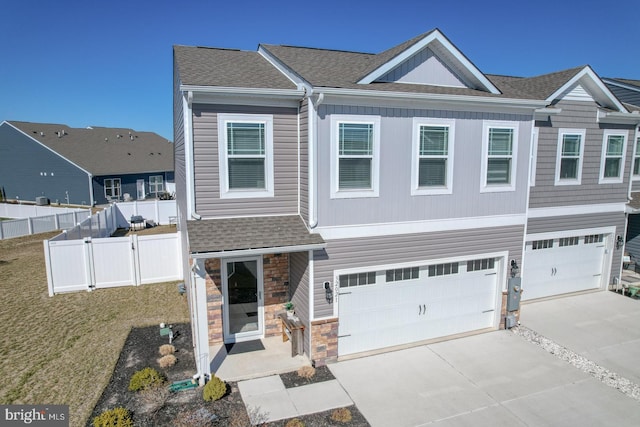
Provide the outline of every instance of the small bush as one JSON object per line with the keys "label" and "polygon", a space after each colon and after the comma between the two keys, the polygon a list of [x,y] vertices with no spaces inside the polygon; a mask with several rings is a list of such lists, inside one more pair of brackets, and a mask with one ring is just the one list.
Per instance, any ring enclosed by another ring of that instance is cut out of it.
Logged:
{"label": "small bush", "polygon": [[218,400],[223,397],[226,393],[227,387],[224,381],[217,377],[218,376],[213,375],[212,377],[203,388],[203,399],[206,401],[213,401]]}
{"label": "small bush", "polygon": [[156,360],[161,368],[165,368],[173,366],[177,362],[177,358],[172,354],[168,354]]}
{"label": "small bush", "polygon": [[300,368],[299,368],[297,372],[297,374],[299,377],[308,379],[312,378],[315,374],[315,368],[311,366],[304,366]]}
{"label": "small bush", "polygon": [[130,412],[126,408],[120,407],[116,407],[116,408],[105,411],[100,414],[93,419],[93,427],[133,427],[133,423]]}
{"label": "small bush", "polygon": [[303,421],[297,418],[295,418],[290,420],[286,423],[285,427],[305,427],[305,425]]}
{"label": "small bush", "polygon": [[352,420],[352,416],[351,411],[347,408],[339,408],[334,410],[331,414],[331,420],[333,421],[345,423],[349,422]]}
{"label": "small bush", "polygon": [[176,351],[174,346],[170,344],[164,344],[159,347],[159,354],[162,356],[164,356],[175,353],[175,351]]}
{"label": "small bush", "polygon": [[155,369],[148,367],[136,372],[132,377],[130,381],[129,388],[130,391],[138,391],[143,390],[154,387],[160,386],[164,384],[165,380],[164,376]]}
{"label": "small bush", "polygon": [[145,405],[148,411],[154,414],[164,407],[169,396],[170,392],[168,388],[162,385],[143,390],[140,394],[141,400]]}

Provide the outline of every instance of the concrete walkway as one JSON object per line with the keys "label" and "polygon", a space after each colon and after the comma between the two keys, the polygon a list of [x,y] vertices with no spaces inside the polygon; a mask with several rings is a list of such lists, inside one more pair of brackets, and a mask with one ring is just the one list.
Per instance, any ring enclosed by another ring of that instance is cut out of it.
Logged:
{"label": "concrete walkway", "polygon": [[270,422],[333,409],[354,404],[345,391],[336,380],[327,381],[308,385],[290,388],[285,387],[278,374],[266,377],[238,382],[238,387],[251,419],[254,424],[261,422]]}

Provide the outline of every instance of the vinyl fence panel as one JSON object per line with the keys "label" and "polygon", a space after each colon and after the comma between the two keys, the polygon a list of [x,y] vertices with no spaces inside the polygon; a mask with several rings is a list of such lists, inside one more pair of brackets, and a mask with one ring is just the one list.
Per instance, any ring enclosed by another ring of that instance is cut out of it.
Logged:
{"label": "vinyl fence panel", "polygon": [[92,239],[93,261],[95,284],[95,288],[105,288],[131,285],[136,283],[135,278],[135,273],[134,260],[132,248],[132,240],[128,237],[122,237],[120,238],[112,238]]}
{"label": "vinyl fence panel", "polygon": [[61,241],[45,241],[45,258],[47,266],[47,273],[49,285],[49,294],[75,291],[88,290],[91,283],[90,258],[90,253],[88,245],[83,240]]}
{"label": "vinyl fence panel", "polygon": [[182,279],[180,248],[179,234],[168,234],[145,236],[138,236],[139,277],[142,284]]}

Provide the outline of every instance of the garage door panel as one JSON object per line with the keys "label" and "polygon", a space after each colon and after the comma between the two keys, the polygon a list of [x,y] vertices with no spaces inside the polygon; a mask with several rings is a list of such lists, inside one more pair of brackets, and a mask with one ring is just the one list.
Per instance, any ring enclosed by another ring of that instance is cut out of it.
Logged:
{"label": "garage door panel", "polygon": [[[495,269],[466,272],[466,262],[460,262],[458,272],[429,277],[426,266],[421,267],[419,279],[403,280],[356,287],[342,288],[338,296],[339,318],[339,340],[338,347],[339,355],[344,355],[442,337],[495,326],[498,295],[497,276]],[[385,274],[379,274],[378,278],[382,278]]]}

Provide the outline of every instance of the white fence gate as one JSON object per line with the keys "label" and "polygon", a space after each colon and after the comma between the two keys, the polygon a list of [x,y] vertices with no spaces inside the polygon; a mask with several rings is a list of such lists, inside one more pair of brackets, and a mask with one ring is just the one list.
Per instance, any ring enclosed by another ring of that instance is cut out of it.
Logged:
{"label": "white fence gate", "polygon": [[180,251],[180,233],[145,236],[132,235],[127,237],[93,239],[89,237],[79,240],[44,241],[44,248],[49,293],[50,297],[57,293],[78,291],[121,286],[135,286],[143,284],[183,279]]}

